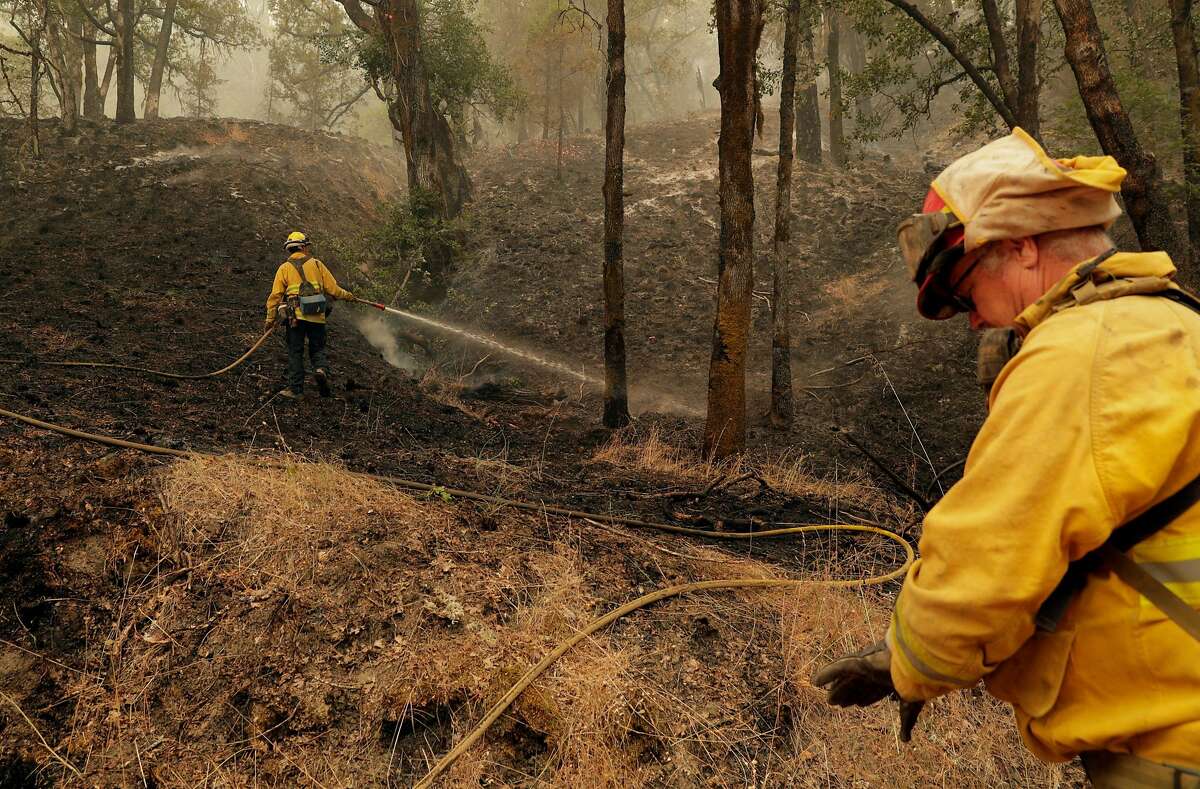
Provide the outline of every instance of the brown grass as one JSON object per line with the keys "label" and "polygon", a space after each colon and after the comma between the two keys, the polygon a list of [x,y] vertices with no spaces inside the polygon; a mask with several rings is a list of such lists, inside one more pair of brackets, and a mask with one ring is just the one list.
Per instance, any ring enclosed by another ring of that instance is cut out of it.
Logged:
{"label": "brown grass", "polygon": [[[231,457],[177,462],[164,476],[157,556],[144,567],[123,564],[128,580],[109,639],[92,647],[86,673],[75,680],[72,730],[54,746],[94,783],[136,787],[143,771],[160,786],[411,785],[529,665],[557,643],[615,605],[651,588],[705,577],[785,575],[780,566],[742,557],[732,564],[691,559],[721,557],[722,550],[673,543],[670,554],[657,549],[663,538],[500,511],[487,532],[473,529],[473,505],[411,496],[330,466],[297,463],[281,469]],[[1059,783],[1063,771],[1035,763],[1019,746],[1007,710],[979,694],[961,693],[927,708],[913,746],[898,744],[894,707],[845,712],[829,708],[807,679],[819,662],[879,637],[890,605],[884,594],[813,587],[799,592],[708,594],[676,599],[632,615],[577,647],[540,678],[448,774],[445,785],[634,786],[1021,786]],[[677,485],[702,479],[657,437],[650,452],[611,446],[605,453],[678,469]],[[826,570],[831,574],[866,572],[873,561],[869,543],[857,544]]]}
{"label": "brown grass", "polygon": [[609,464],[625,472],[634,471],[648,473],[677,482],[686,481],[701,487],[720,478],[735,478],[747,473],[755,473],[775,490],[782,494],[870,508],[877,506],[884,495],[870,480],[866,474],[858,470],[848,470],[843,478],[830,480],[813,476],[803,455],[795,452],[785,452],[775,456],[740,455],[731,460],[716,462],[699,459],[695,451],[667,442],[657,427],[651,427],[642,438],[629,433],[618,433],[592,456],[592,462]]}

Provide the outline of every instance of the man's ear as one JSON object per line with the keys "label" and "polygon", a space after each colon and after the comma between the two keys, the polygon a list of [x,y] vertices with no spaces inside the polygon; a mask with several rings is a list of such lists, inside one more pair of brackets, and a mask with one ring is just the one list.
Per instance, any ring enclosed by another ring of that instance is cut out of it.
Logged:
{"label": "man's ear", "polygon": [[1020,267],[1026,269],[1031,269],[1037,266],[1039,259],[1039,250],[1036,241],[1031,237],[1024,237],[1017,239],[1013,239],[1009,242],[1012,246],[1013,257]]}

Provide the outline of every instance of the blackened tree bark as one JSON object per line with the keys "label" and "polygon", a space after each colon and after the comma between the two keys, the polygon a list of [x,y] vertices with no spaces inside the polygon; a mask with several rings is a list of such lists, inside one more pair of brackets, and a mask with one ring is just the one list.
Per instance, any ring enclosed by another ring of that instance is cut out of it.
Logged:
{"label": "blackened tree bark", "polygon": [[843,125],[840,59],[840,13],[831,7],[827,12],[827,39],[826,56],[829,84],[829,124],[830,158],[835,167],[844,167],[847,162],[846,146]]}
{"label": "blackened tree bark", "polygon": [[1040,138],[1040,113],[1039,109],[1040,85],[1037,69],[1038,50],[1041,36],[1042,0],[1016,0],[1015,9],[1017,32],[1017,97],[1014,112],[1018,124],[1035,138]]}
{"label": "blackened tree bark", "polygon": [[814,165],[820,165],[822,160],[821,139],[821,123],[818,88],[816,83],[817,65],[814,43],[814,20],[807,8],[801,20],[801,37],[804,57],[803,61],[807,82],[798,90],[795,102],[796,153],[801,160]]}
{"label": "blackened tree bark", "polygon": [[1192,0],[1169,0],[1172,18],[1171,23],[1177,64],[1180,98],[1180,117],[1190,253],[1190,261],[1193,266],[1200,262],[1200,64],[1198,60],[1194,25],[1192,19]]}
{"label": "blackened tree bark", "polygon": [[1165,250],[1177,254],[1177,240],[1168,205],[1163,194],[1161,174],[1156,158],[1140,145],[1128,115],[1124,109],[1108,65],[1106,52],[1095,13],[1089,0],[1055,0],[1055,6],[1066,37],[1065,56],[1074,73],[1089,121],[1104,152],[1114,157],[1128,172],[1122,188],[1125,206],[1143,250]]}
{"label": "blackened tree bark", "polygon": [[801,0],[790,0],[785,20],[784,51],[780,91],[780,128],[776,204],[772,264],[773,295],[772,302],[772,366],[770,420],[773,427],[783,429],[790,426],[792,419],[792,379],[791,375],[786,250],[790,237],[791,195],[793,161],[794,109],[799,31],[801,23]]}
{"label": "blackened tree bark", "polygon": [[754,189],[751,161],[755,116],[755,78],[754,67],[763,27],[763,0],[717,0],[714,5],[721,72],[717,82],[721,100],[721,129],[719,141],[719,192],[721,219],[716,312],[708,389],[707,415],[703,448],[705,456],[716,460],[744,450],[746,426],[745,399],[745,365],[748,342],[753,263]]}
{"label": "blackened tree bark", "polygon": [[119,23],[117,28],[120,57],[117,87],[117,101],[115,119],[117,123],[129,123],[136,120],[134,93],[135,86],[134,79],[134,49],[135,27],[134,0],[117,0]]}
{"label": "blackened tree bark", "polygon": [[155,54],[146,91],[143,114],[146,119],[155,119],[159,117],[159,110],[162,82],[167,62],[170,43],[178,0],[166,0],[163,11],[163,15],[155,50]]}
{"label": "blackened tree bark", "polygon": [[625,338],[623,250],[623,161],[625,118],[625,25],[624,0],[609,0],[607,18],[608,64],[606,120],[606,154],[603,192],[605,207],[603,282],[605,312],[604,335],[605,382],[603,413],[603,424],[609,427],[620,427],[629,423]]}

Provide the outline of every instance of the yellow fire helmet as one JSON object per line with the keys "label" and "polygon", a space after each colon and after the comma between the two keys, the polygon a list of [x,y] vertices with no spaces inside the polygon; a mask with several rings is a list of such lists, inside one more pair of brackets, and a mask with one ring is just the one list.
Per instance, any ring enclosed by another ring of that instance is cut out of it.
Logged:
{"label": "yellow fire helmet", "polygon": [[305,233],[298,231],[293,231],[288,236],[284,246],[286,251],[291,252],[296,251],[306,246],[310,245],[310,241]]}

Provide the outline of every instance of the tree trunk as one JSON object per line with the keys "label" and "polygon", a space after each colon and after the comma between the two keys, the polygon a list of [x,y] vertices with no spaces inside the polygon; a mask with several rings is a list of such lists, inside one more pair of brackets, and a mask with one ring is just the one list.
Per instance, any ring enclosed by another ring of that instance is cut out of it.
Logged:
{"label": "tree trunk", "polygon": [[154,59],[146,92],[143,115],[147,119],[157,119],[159,115],[160,100],[163,77],[167,61],[175,14],[178,0],[166,0],[164,8],[162,21],[156,45]]}
{"label": "tree trunk", "polygon": [[42,66],[41,42],[44,23],[44,19],[33,23],[29,38],[30,54],[30,98],[28,124],[31,156],[35,159],[41,159],[39,119],[40,85]]}
{"label": "tree trunk", "polygon": [[59,75],[60,129],[67,135],[74,135],[78,129],[79,103],[78,88],[79,82],[76,54],[77,44],[65,27],[67,21],[60,17],[48,18],[47,30],[53,65]]}
{"label": "tree trunk", "polygon": [[541,138],[544,142],[549,140],[551,103],[551,91],[552,65],[548,52],[545,61],[544,86],[544,102]]}
{"label": "tree trunk", "polygon": [[780,91],[780,128],[775,223],[773,245],[772,350],[771,357],[772,365],[770,420],[773,427],[784,430],[792,423],[792,381],[790,363],[790,339],[788,315],[786,248],[790,238],[791,192],[793,162],[794,108],[799,30],[801,22],[801,0],[790,0],[787,11],[783,46],[784,50]]}
{"label": "tree trunk", "polygon": [[119,61],[119,46],[115,40],[108,48],[105,71],[99,89],[98,97],[101,110],[101,117],[103,117],[105,107],[113,76],[115,72],[116,66]]}
{"label": "tree trunk", "polygon": [[763,0],[716,0],[715,8],[720,66],[718,85],[721,102],[721,129],[719,141],[719,190],[721,221],[716,311],[708,389],[707,415],[703,450],[707,458],[720,459],[744,450],[746,429],[745,366],[749,335],[750,305],[753,271],[754,187],[751,160],[755,115],[755,62],[763,27]]}
{"label": "tree trunk", "polygon": [[83,89],[83,55],[81,38],[85,33],[84,19],[72,19],[68,17],[63,19],[64,29],[64,41],[66,46],[67,72],[75,102],[74,111],[77,119],[81,113]]}
{"label": "tree trunk", "polygon": [[1198,61],[1194,25],[1192,19],[1192,0],[1170,0],[1171,22],[1177,64],[1180,98],[1180,117],[1189,240],[1190,244],[1190,262],[1193,267],[1200,262],[1200,65]]}
{"label": "tree trunk", "polygon": [[1016,0],[1017,48],[1018,73],[1017,80],[1017,103],[1014,110],[1018,124],[1031,135],[1040,139],[1040,112],[1039,107],[1040,87],[1037,69],[1037,60],[1042,18],[1042,0]]}
{"label": "tree trunk", "polygon": [[992,53],[992,65],[1004,102],[1013,110],[1017,105],[1018,88],[1010,66],[1009,52],[1004,34],[1004,24],[996,0],[981,0]]}
{"label": "tree trunk", "polygon": [[1129,173],[1121,189],[1126,208],[1143,250],[1164,250],[1176,254],[1177,240],[1168,205],[1163,194],[1160,169],[1153,155],[1143,149],[1122,104],[1110,71],[1102,38],[1094,11],[1089,0],[1054,0],[1066,38],[1065,55],[1074,73],[1089,121],[1105,153],[1114,157]]}
{"label": "tree trunk", "polygon": [[828,17],[828,28],[826,57],[829,82],[829,123],[830,157],[835,167],[844,167],[847,162],[846,148],[843,125],[840,61],[840,16],[837,10],[832,8],[827,11]]}
{"label": "tree trunk", "polygon": [[624,206],[623,201],[623,160],[625,117],[625,27],[624,0],[609,0],[607,17],[608,59],[605,178],[603,188],[605,208],[603,284],[605,313],[604,338],[605,380],[603,422],[606,427],[620,427],[629,423],[625,341],[623,247]]}
{"label": "tree trunk", "polygon": [[[418,214],[441,220],[457,218],[470,197],[471,184],[454,146],[453,135],[447,120],[434,106],[422,50],[418,0],[387,0],[376,7],[377,20],[391,55],[391,75],[397,90],[397,97],[388,112],[393,124],[400,130],[404,143],[411,198]],[[421,298],[427,302],[444,296],[445,280],[452,263],[452,250],[448,244],[439,244],[428,254],[428,266],[433,282]]]}
{"label": "tree trunk", "polygon": [[119,25],[116,29],[119,35],[120,57],[117,91],[116,123],[130,123],[136,120],[134,93],[135,84],[134,55],[134,0],[118,0]]}
{"label": "tree trunk", "polygon": [[558,61],[556,71],[557,82],[556,99],[558,110],[557,148],[556,161],[556,179],[560,184],[563,180],[563,156],[565,109],[563,63],[564,57],[564,43],[560,37],[558,51]]}
{"label": "tree trunk", "polygon": [[88,41],[82,42],[84,67],[83,106],[83,117],[92,120],[100,120],[104,115],[103,101],[100,94],[97,66],[97,45]]}
{"label": "tree trunk", "polygon": [[[867,67],[867,56],[866,43],[862,34],[851,25],[846,34],[847,54],[851,71],[856,76],[861,76]],[[856,112],[859,119],[866,119],[872,114],[871,94],[861,91],[855,98]]]}
{"label": "tree trunk", "polygon": [[798,92],[795,104],[796,150],[798,157],[805,162],[819,166],[822,160],[821,137],[821,124],[818,88],[816,82],[816,61],[812,18],[806,15],[801,21],[802,27],[801,34],[806,72],[812,79]]}

